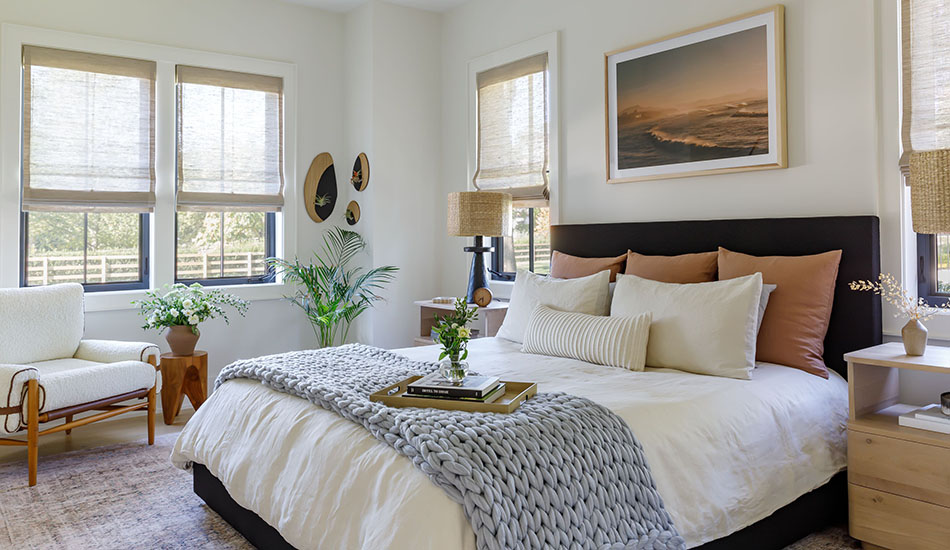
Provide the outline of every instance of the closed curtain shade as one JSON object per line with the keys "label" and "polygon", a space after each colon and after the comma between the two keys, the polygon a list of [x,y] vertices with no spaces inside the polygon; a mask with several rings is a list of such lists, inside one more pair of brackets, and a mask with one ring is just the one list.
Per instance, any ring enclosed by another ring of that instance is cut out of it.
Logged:
{"label": "closed curtain shade", "polygon": [[178,91],[178,134],[177,145],[178,181],[177,204],[180,211],[279,211],[283,204],[283,83],[282,78],[179,65],[176,70]]}
{"label": "closed curtain shade", "polygon": [[155,203],[155,62],[25,45],[22,50],[23,92],[22,114],[23,132],[22,157],[22,206],[24,210],[107,211],[149,212]]}
{"label": "closed curtain shade", "polygon": [[474,182],[476,189],[486,191],[503,191],[512,194],[514,206],[546,204],[548,197],[548,156],[547,53],[488,70],[477,75],[477,166]]}
{"label": "closed curtain shade", "polygon": [[909,164],[909,157],[912,152],[927,151],[950,148],[950,3],[945,0],[902,0],[902,84],[903,88],[902,137],[903,153],[900,164],[906,168]]}

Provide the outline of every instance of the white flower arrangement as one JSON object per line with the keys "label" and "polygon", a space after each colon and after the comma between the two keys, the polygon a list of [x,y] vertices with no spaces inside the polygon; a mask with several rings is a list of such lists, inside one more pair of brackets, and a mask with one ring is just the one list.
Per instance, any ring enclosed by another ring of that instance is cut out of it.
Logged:
{"label": "white flower arrangement", "polygon": [[221,317],[228,324],[229,320],[223,306],[234,307],[240,315],[245,316],[249,306],[248,302],[232,294],[214,289],[208,290],[196,282],[189,286],[179,283],[170,286],[166,285],[160,291],[152,290],[146,292],[147,299],[131,302],[139,306],[141,315],[147,319],[142,329],[155,329],[160,331],[173,326],[189,326],[194,334],[198,334],[197,325],[203,321]]}
{"label": "white flower arrangement", "polygon": [[856,291],[869,291],[881,296],[888,303],[894,306],[897,310],[895,317],[904,317],[922,322],[932,319],[942,311],[950,310],[950,300],[938,306],[930,306],[923,298],[913,299],[894,277],[888,273],[880,273],[878,281],[864,280],[853,281],[849,283],[850,289]]}

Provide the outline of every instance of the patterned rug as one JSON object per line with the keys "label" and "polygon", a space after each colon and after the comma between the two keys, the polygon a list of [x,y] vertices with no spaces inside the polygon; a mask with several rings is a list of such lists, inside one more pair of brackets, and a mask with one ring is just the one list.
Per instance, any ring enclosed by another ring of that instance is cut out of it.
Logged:
{"label": "patterned rug", "polygon": [[[153,549],[254,549],[249,543],[193,494],[190,474],[172,467],[168,458],[177,434],[169,434],[157,438],[154,446],[144,446],[144,441],[64,453],[40,459],[38,486],[27,487],[25,456],[23,462],[0,464],[0,547],[33,550],[146,548]],[[838,550],[860,548],[859,544],[848,536],[843,527],[835,527],[812,535],[790,546],[785,550]]]}

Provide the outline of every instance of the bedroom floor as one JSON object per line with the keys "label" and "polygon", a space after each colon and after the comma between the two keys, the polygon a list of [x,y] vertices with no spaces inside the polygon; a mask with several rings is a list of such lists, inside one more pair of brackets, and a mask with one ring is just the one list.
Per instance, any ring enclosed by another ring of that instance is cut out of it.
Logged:
{"label": "bedroom floor", "polygon": [[[74,550],[141,546],[158,549],[254,549],[251,545],[192,493],[190,474],[172,467],[167,459],[178,432],[190,416],[191,411],[183,411],[171,427],[158,422],[156,428],[156,444],[151,447],[144,444],[144,418],[129,417],[75,430],[70,437],[58,434],[41,438],[38,486],[29,489],[26,483],[25,449],[0,446],[0,548]],[[837,550],[859,548],[859,544],[847,535],[844,527],[835,527],[803,539],[785,550]]]}

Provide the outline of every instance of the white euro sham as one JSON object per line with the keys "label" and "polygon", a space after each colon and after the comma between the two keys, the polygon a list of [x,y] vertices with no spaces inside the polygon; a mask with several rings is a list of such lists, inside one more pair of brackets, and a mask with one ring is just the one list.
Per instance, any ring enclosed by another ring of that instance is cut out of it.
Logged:
{"label": "white euro sham", "polygon": [[611,307],[611,316],[632,317],[651,311],[653,317],[647,349],[646,365],[651,367],[672,368],[694,373],[750,380],[755,363],[758,312],[762,289],[762,275],[756,274],[729,280],[704,283],[680,284],[658,282],[631,275],[618,276],[617,285]]}

